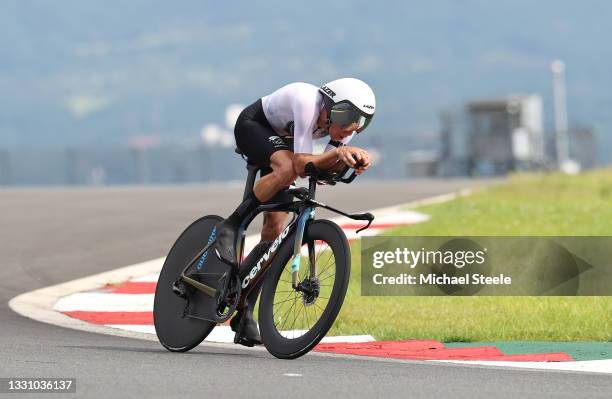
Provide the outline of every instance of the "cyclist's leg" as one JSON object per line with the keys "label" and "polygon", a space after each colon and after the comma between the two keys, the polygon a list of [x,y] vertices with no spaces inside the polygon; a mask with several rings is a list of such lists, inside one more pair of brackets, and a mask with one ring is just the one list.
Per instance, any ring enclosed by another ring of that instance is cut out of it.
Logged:
{"label": "cyclist's leg", "polygon": [[[236,342],[249,346],[252,344],[256,345],[261,343],[261,338],[256,323],[253,319],[253,312],[263,284],[263,278],[249,293],[246,302],[246,308],[242,309],[233,321],[234,325],[234,331],[239,333],[235,339]],[[286,212],[264,212],[264,222],[261,235],[261,241],[251,252],[242,265],[247,268],[252,267],[254,263],[262,256],[269,247],[272,241],[282,232],[288,213]],[[290,195],[280,192],[272,198],[269,202],[283,202],[292,200]],[[238,324],[242,323],[242,329]]]}
{"label": "cyclist's leg", "polygon": [[244,154],[251,160],[263,166],[269,166],[273,171],[257,182],[254,189],[232,214],[219,225],[216,246],[217,253],[226,263],[235,264],[236,258],[235,248],[237,239],[237,231],[242,220],[263,202],[267,201],[283,188],[292,182],[293,173],[293,154],[286,142],[278,137],[265,118],[260,99],[257,102],[248,107],[240,114],[235,127],[235,136],[237,145]]}
{"label": "cyclist's leg", "polygon": [[[288,212],[264,212],[263,219],[263,224],[261,234],[261,239],[260,243],[271,243],[275,238],[279,236],[284,228],[288,216]],[[289,194],[283,191],[280,191],[267,201],[269,203],[276,203],[289,202],[293,200],[293,197]],[[247,303],[250,310],[253,310],[261,289],[262,283],[260,282],[250,293],[247,299]],[[264,178],[268,175],[273,172],[273,168],[262,168],[261,173],[261,177]]]}
{"label": "cyclist's leg", "polygon": [[[274,239],[280,235],[284,227],[288,214],[287,212],[264,212],[264,220],[261,235],[261,240],[259,245],[263,246],[254,254],[258,259],[269,246]],[[263,280],[256,285],[247,298],[247,306],[252,314],[253,311],[262,286]],[[276,195],[273,199],[279,202],[286,201],[287,198],[280,198],[282,194],[280,195]],[[288,200],[291,200],[291,196],[289,196]],[[253,259],[254,262],[257,259]]]}
{"label": "cyclist's leg", "polygon": [[272,171],[258,180],[254,187],[254,194],[263,202],[269,201],[271,199],[280,191],[294,182],[297,177],[293,165],[293,153],[288,150],[276,150],[271,156],[269,160]]}
{"label": "cyclist's leg", "polygon": [[242,112],[237,120],[234,131],[237,146],[248,159],[262,167],[261,177],[254,187],[255,196],[262,202],[268,201],[283,188],[289,186],[297,177],[293,168],[293,138],[280,138],[266,119],[260,99]]}
{"label": "cyclist's leg", "polygon": [[[238,224],[254,209],[253,202],[277,201],[276,194],[295,180],[293,169],[292,142],[280,139],[266,120],[259,100],[242,112],[237,121],[235,129],[236,142],[239,149],[247,156],[250,161],[255,162],[263,167],[260,179],[246,201],[251,201],[240,205],[237,210],[229,219],[233,216]],[[235,342],[248,346],[262,343],[257,326],[251,315],[261,287],[261,283],[254,287],[253,293],[247,300],[246,309],[241,309],[231,322],[232,329],[236,332]],[[262,242],[252,251],[244,262],[244,266],[257,260],[267,249],[269,243]],[[235,235],[230,242],[235,243]]]}
{"label": "cyclist's leg", "polygon": [[[237,314],[232,319],[230,323],[231,328],[236,334],[233,342],[248,346],[258,345],[262,343],[257,324],[253,318],[253,312],[257,298],[262,286],[262,282],[258,282],[253,291],[257,293],[254,296],[251,292],[247,299],[245,307],[238,310]],[[270,246],[271,242],[259,242],[250,252],[241,264],[240,275],[244,276]]]}
{"label": "cyclist's leg", "polygon": [[287,218],[288,214],[287,212],[264,212],[264,218],[263,225],[261,235],[261,241],[272,241],[280,235],[285,226],[285,222]]}

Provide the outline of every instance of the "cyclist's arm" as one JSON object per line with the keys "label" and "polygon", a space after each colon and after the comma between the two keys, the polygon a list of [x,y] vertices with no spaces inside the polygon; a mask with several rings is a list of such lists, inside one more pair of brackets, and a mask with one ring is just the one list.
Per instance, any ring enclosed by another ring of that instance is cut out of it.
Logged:
{"label": "cyclist's arm", "polygon": [[305,173],[304,169],[306,164],[312,162],[320,169],[330,171],[339,168],[338,164],[344,164],[351,167],[356,168],[356,173],[361,175],[370,165],[370,158],[368,152],[358,147],[340,146],[330,151],[325,152],[319,155],[315,155],[302,153],[298,153],[294,155],[294,170],[300,177],[304,177]]}
{"label": "cyclist's arm", "polygon": [[[333,151],[337,148],[342,146],[347,145],[354,135],[354,134],[347,137],[340,141],[335,141],[330,139],[329,143],[326,146],[324,152]],[[331,173],[335,173],[343,171],[346,166],[344,162],[341,162],[339,158],[337,162],[326,170]]]}
{"label": "cyclist's arm", "polygon": [[303,153],[298,153],[294,155],[294,169],[297,174],[301,177],[305,177],[305,165],[311,162],[320,169],[324,170],[328,170],[332,168],[337,164],[339,160],[336,147],[336,149],[319,154],[316,155]]}

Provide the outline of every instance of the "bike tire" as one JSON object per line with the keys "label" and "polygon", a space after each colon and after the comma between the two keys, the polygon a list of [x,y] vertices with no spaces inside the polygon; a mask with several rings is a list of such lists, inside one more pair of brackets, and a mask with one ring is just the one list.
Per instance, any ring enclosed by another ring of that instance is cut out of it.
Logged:
{"label": "bike tire", "polygon": [[[304,234],[303,243],[312,242],[326,242],[333,253],[335,264],[335,276],[329,299],[320,317],[313,326],[300,336],[296,338],[290,338],[281,334],[282,327],[277,326],[275,320],[275,294],[280,281],[286,287],[287,281],[281,279],[290,263],[293,252],[293,246],[295,239],[295,233],[287,238],[269,269],[265,278],[260,299],[259,312],[259,327],[263,343],[266,348],[273,356],[283,359],[295,359],[309,352],[326,334],[332,326],[342,306],[348,286],[350,275],[350,248],[344,232],[337,224],[327,220],[316,220],[307,224]],[[289,291],[278,291],[283,293]],[[282,332],[287,335],[286,331]]]}
{"label": "bike tire", "polygon": [[[212,311],[215,303],[214,299],[196,290],[190,290],[188,306],[189,314],[197,316],[201,318],[186,317],[184,313],[186,308],[187,300],[176,295],[172,290],[172,285],[179,277],[186,264],[204,248],[213,229],[224,218],[214,215],[208,215],[197,220],[184,230],[172,247],[162,267],[156,288],[154,300],[154,323],[157,336],[161,344],[171,352],[186,352],[200,344],[210,333],[217,324],[213,322]],[[227,267],[210,251],[203,266],[207,272],[226,271]]]}

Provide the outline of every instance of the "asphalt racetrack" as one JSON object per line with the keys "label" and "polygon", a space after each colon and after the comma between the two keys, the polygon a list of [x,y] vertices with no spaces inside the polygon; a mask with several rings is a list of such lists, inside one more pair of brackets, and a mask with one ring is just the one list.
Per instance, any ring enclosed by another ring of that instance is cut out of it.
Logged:
{"label": "asphalt racetrack", "polygon": [[[169,353],[155,342],[77,331],[40,323],[17,315],[6,305],[10,299],[21,293],[114,269],[165,255],[179,233],[194,219],[204,214],[215,213],[225,216],[240,202],[242,188],[238,185],[139,187],[87,189],[0,189],[0,246],[2,257],[0,272],[0,377],[61,377],[77,379],[77,397],[136,398],[201,397],[226,397],[261,398],[281,397],[304,398],[350,397],[355,398],[389,397],[442,398],[543,398],[610,397],[612,382],[610,375],[553,371],[511,369],[430,362],[383,360],[322,354],[310,354],[294,361],[279,361],[261,349],[250,350],[235,346],[201,346],[186,354]],[[347,211],[358,211],[394,205],[485,183],[462,180],[422,180],[376,183],[357,180],[353,185],[319,189],[319,200]]]}

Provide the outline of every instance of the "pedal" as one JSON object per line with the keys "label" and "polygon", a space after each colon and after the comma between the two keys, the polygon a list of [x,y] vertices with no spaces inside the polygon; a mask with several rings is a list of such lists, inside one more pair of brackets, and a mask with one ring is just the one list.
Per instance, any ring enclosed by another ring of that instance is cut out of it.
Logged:
{"label": "pedal", "polygon": [[234,337],[234,342],[235,344],[239,344],[247,347],[251,347],[255,346],[254,342],[240,335],[241,334],[237,332]]}
{"label": "pedal", "polygon": [[179,279],[173,283],[172,288],[173,293],[179,297],[185,299],[187,298],[187,292],[188,288],[186,284],[182,281]]}

